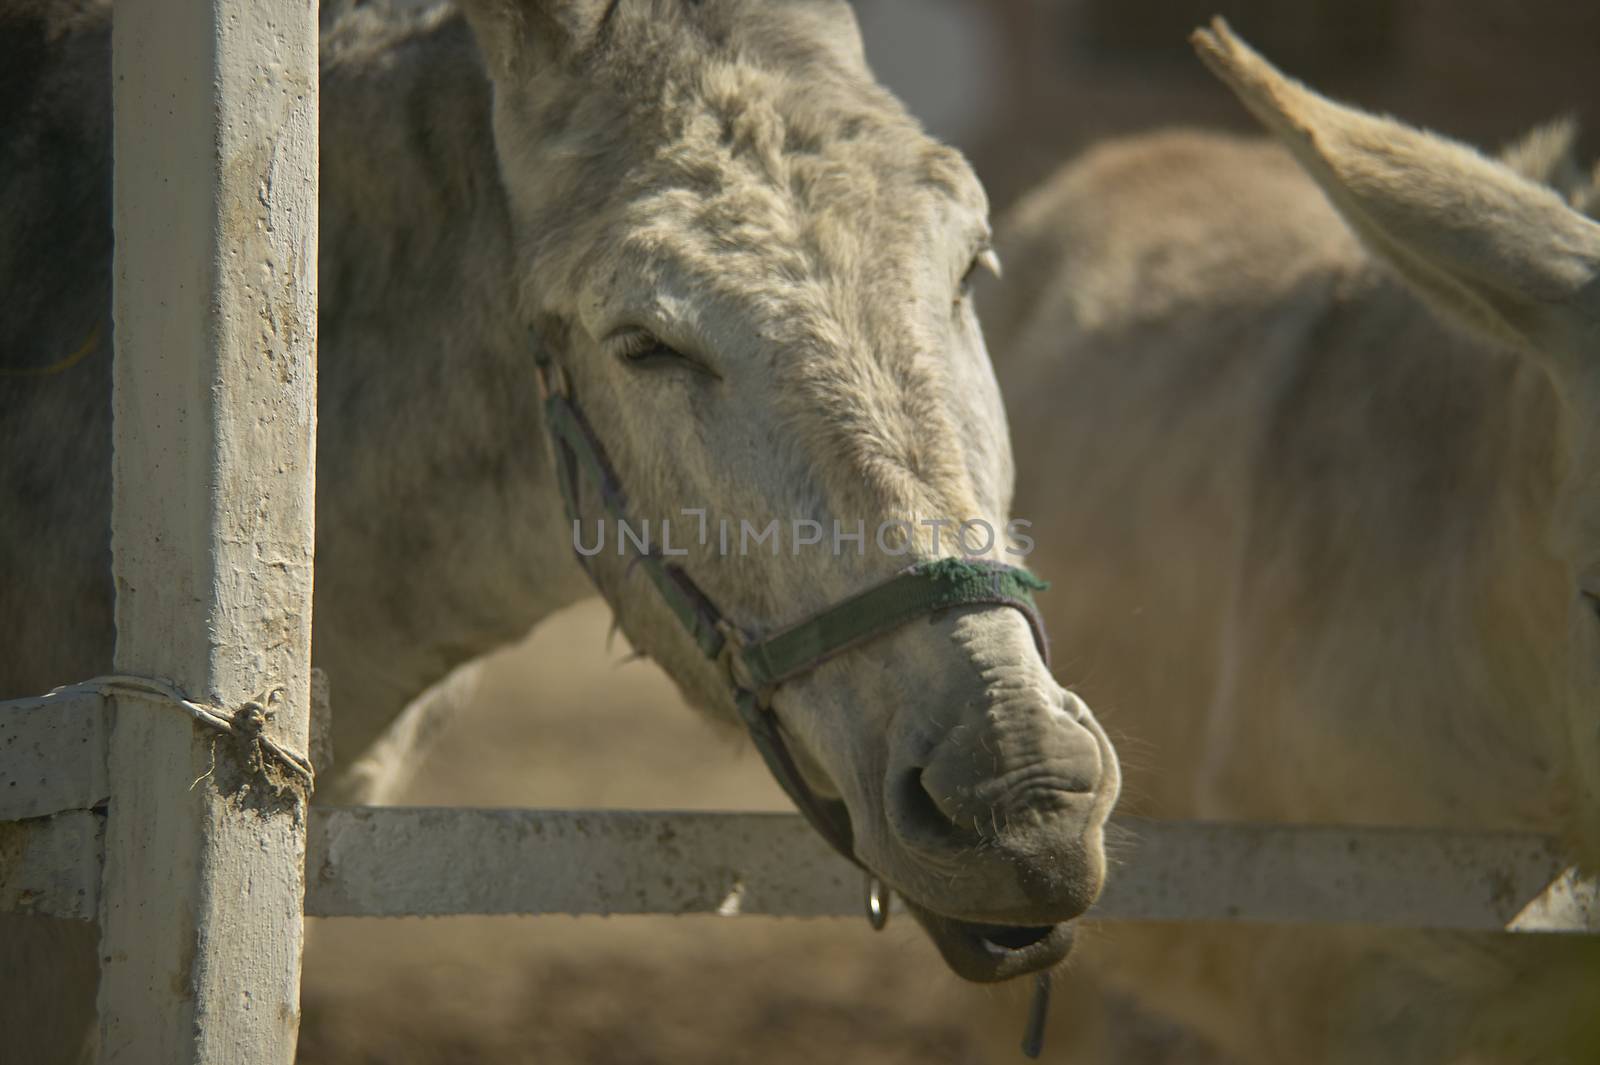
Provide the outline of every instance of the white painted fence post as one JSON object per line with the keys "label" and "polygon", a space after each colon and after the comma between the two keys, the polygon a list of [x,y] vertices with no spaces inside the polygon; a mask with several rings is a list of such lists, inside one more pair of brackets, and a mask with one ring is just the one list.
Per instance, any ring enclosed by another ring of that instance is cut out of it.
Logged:
{"label": "white painted fence post", "polygon": [[[194,700],[228,712],[280,686],[265,733],[303,753],[308,737],[314,451],[317,144],[317,13],[315,0],[117,0],[114,19],[115,429],[113,568],[116,576],[117,672],[169,680]],[[118,695],[108,761],[109,804],[101,910],[100,1054],[102,1062],[290,1065],[297,1036],[305,834],[304,795],[276,788],[248,766],[243,743],[192,721],[171,702]]]}

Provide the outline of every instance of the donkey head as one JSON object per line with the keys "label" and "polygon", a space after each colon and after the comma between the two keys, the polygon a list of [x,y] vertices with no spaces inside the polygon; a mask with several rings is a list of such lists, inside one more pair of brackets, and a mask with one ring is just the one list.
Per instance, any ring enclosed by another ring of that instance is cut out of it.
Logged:
{"label": "donkey head", "polygon": [[[504,188],[522,253],[525,313],[625,485],[629,514],[673,560],[744,631],[768,634],[894,575],[912,562],[972,552],[1006,560],[1012,464],[1003,410],[967,289],[973,273],[991,264],[984,192],[959,154],[932,141],[870,74],[848,4],[837,0],[468,0],[465,6],[495,83],[494,129]],[[1113,752],[1086,705],[1053,682],[1022,613],[1006,607],[960,607],[919,619],[777,688],[771,705],[810,789],[847,810],[857,858],[906,897],[955,969],[972,979],[1001,979],[1057,962],[1071,943],[1065,922],[1091,905],[1104,878],[1102,828],[1120,781]],[[694,704],[716,713],[732,713],[729,683],[668,610],[613,531],[588,567],[633,644],[658,660]],[[581,485],[577,500],[590,549],[603,511],[593,483]]]}

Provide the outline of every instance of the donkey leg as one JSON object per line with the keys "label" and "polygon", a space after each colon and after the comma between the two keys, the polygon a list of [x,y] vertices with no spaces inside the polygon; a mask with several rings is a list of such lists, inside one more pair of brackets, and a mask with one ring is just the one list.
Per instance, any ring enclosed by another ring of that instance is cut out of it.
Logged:
{"label": "donkey leg", "polygon": [[[412,778],[421,753],[460,709],[469,703],[477,690],[482,670],[481,662],[474,661],[459,667],[410,703],[386,730],[346,769],[339,771],[331,787],[325,794],[325,801],[334,804],[386,805],[394,802]],[[333,713],[337,714],[337,691],[333,695]]]}

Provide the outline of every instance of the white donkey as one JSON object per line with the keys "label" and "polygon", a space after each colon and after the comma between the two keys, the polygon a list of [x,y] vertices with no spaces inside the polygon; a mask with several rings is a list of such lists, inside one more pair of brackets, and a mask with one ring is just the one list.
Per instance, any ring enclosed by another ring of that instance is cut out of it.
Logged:
{"label": "white donkey", "polygon": [[[1196,36],[1201,55],[1287,147],[1200,132],[1150,135],[1095,149],[1019,206],[1001,229],[1008,276],[985,308],[1019,447],[1019,506],[1038,520],[1044,572],[1074,593],[1045,604],[1073,676],[1123,740],[1131,808],[1156,815],[1526,830],[1559,834],[1589,866],[1600,865],[1600,246],[1596,186],[1566,160],[1571,130],[1541,131],[1497,162],[1442,138],[1332,103],[1280,75],[1220,25]],[[1105,933],[1103,958],[1138,990],[1251,1061],[1313,1063],[1600,1062],[1600,951],[1593,943],[1335,930],[1123,928]]]}
{"label": "white donkey", "polygon": [[[990,257],[985,195],[963,158],[929,138],[869,73],[850,8],[841,0],[464,0],[465,20],[447,7],[393,21],[359,10],[326,34],[322,80],[321,336],[315,659],[332,679],[336,747],[349,758],[368,748],[408,703],[456,666],[507,642],[599,586],[633,644],[659,661],[696,706],[729,718],[740,712],[797,801],[842,850],[905,896],[955,969],[971,979],[997,980],[1057,963],[1103,879],[1102,826],[1119,787],[1115,756],[1086,705],[1052,680],[1028,606],[1029,578],[1003,566],[966,564],[928,520],[979,521],[1005,536],[1013,466],[1000,399],[967,286]],[[81,3],[4,15],[14,77],[0,159],[0,261],[7,271],[0,349],[12,364],[0,390],[0,648],[0,697],[24,695],[105,672],[109,664],[109,73],[106,10]],[[57,1033],[42,1011],[92,1004],[92,932],[57,929],[67,944],[41,948],[35,924],[0,925],[6,1051],[36,1064],[53,1058],[18,1041]],[[622,518],[657,529],[652,554],[605,552],[578,565],[568,510],[588,524]],[[746,551],[695,538],[686,507],[784,538]],[[767,638],[824,612],[789,642]],[[660,522],[675,522],[673,553],[661,542]]]}

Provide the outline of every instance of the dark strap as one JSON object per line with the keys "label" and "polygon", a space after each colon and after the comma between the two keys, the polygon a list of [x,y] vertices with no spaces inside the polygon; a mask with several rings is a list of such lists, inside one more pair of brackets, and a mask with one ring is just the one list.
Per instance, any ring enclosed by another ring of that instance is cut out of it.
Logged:
{"label": "dark strap", "polygon": [[[548,429],[556,448],[558,480],[570,521],[579,521],[578,473],[585,473],[596,486],[606,511],[614,522],[627,520],[627,501],[618,479],[585,418],[568,398],[547,386],[545,412]],[[707,657],[718,657],[725,641],[719,629],[720,614],[683,570],[650,553],[638,560],[670,608]],[[587,559],[579,556],[587,570]]]}
{"label": "dark strap", "polygon": [[742,722],[773,777],[813,828],[840,854],[853,863],[861,865],[854,852],[852,825],[841,801],[821,799],[805,782],[783,738],[776,714],[751,691],[735,689],[735,703]]}
{"label": "dark strap", "polygon": [[918,617],[965,605],[1002,605],[1017,608],[1027,618],[1042,656],[1048,664],[1048,642],[1031,593],[1049,586],[1027,570],[992,562],[945,558],[915,564],[899,574],[738,652],[742,682],[759,692],[774,687],[872,639],[896,629]]}
{"label": "dark strap", "polygon": [[[841,654],[891,632],[918,617],[961,606],[994,605],[1013,607],[1026,616],[1041,654],[1049,662],[1048,641],[1031,593],[1049,586],[1024,569],[993,562],[945,558],[918,562],[887,580],[765,638],[753,639],[734,626],[683,570],[651,552],[637,558],[671,610],[708,658],[725,660],[738,713],[770,771],[812,826],[842,855],[856,864],[851,826],[842,803],[820,799],[804,781],[785,742],[770,700],[775,688]],[[553,446],[559,482],[569,520],[579,521],[579,478],[584,475],[593,482],[611,520],[627,520],[627,497],[592,428],[567,393],[565,378],[535,343],[546,421]]]}

